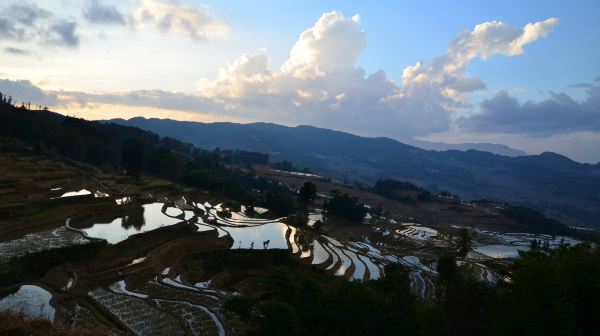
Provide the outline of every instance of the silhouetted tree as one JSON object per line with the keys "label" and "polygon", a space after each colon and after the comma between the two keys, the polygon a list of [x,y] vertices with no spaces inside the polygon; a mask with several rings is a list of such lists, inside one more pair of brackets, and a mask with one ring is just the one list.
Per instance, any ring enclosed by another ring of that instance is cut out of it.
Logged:
{"label": "silhouetted tree", "polygon": [[144,167],[144,155],[143,146],[140,140],[133,139],[126,139],[123,145],[122,154],[122,164],[124,169],[126,170],[127,174],[135,178],[139,178],[142,171]]}
{"label": "silhouetted tree", "polygon": [[459,255],[465,257],[471,249],[471,236],[469,230],[465,228],[461,228],[459,232],[458,242],[457,243],[458,251]]}
{"label": "silhouetted tree", "polygon": [[315,184],[309,181],[306,181],[300,189],[299,191],[298,198],[299,202],[303,204],[309,204],[315,200],[317,196],[317,188]]}
{"label": "silhouetted tree", "polygon": [[333,190],[331,193],[332,198],[326,201],[323,206],[324,210],[329,214],[344,218],[353,221],[361,221],[364,217],[367,211],[363,204],[358,201],[358,198],[352,197],[346,193],[342,193],[338,190]]}

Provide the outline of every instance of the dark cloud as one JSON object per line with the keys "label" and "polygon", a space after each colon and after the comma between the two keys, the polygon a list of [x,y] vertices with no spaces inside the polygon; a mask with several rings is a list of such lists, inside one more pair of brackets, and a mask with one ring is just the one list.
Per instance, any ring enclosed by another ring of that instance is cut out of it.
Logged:
{"label": "dark cloud", "polygon": [[501,92],[492,98],[481,102],[481,113],[461,118],[457,122],[460,127],[472,132],[489,133],[522,134],[533,136],[546,136],[583,131],[600,132],[600,87],[592,86],[587,91],[587,98],[581,102],[576,101],[564,93],[550,93],[550,98],[539,102],[529,101],[523,104],[506,92]]}
{"label": "dark cloud", "polygon": [[92,23],[99,24],[111,24],[124,25],[126,22],[124,16],[113,6],[104,6],[97,3],[97,1],[92,1],[86,10],[84,10],[83,14],[87,21]]}
{"label": "dark cloud", "polygon": [[8,8],[9,14],[12,17],[18,22],[24,25],[34,25],[40,20],[49,18],[53,16],[50,12],[44,9],[40,8],[35,5],[14,4]]}
{"label": "dark cloud", "polygon": [[0,39],[15,40],[21,39],[25,35],[25,30],[15,27],[12,21],[4,17],[0,17]]}
{"label": "dark cloud", "polygon": [[600,82],[600,76],[596,76],[598,77],[595,77],[594,81],[599,82]]}
{"label": "dark cloud", "polygon": [[78,46],[80,41],[76,31],[77,27],[77,23],[73,21],[68,21],[62,20],[55,23],[50,26],[47,32],[47,37],[45,43],[53,45],[70,47],[74,47]]}
{"label": "dark cloud", "polygon": [[44,91],[27,80],[16,80],[0,79],[0,92],[8,96],[12,96],[14,102],[20,102],[29,101],[34,105],[56,105],[60,103],[60,101],[56,93]]}
{"label": "dark cloud", "polygon": [[50,12],[31,3],[24,3],[20,4],[13,4],[0,10],[0,40],[8,40],[20,42],[31,42],[43,45],[51,45],[71,47],[75,47],[79,45],[79,38],[77,34],[77,22],[63,19]]}
{"label": "dark cloud", "polygon": [[71,104],[76,104],[82,107],[88,106],[90,104],[114,104],[130,106],[139,106],[152,107],[171,110],[177,110],[193,112],[208,112],[217,110],[220,105],[208,98],[180,93],[176,93],[159,90],[141,90],[122,93],[115,93],[95,94],[76,91],[46,91],[36,86],[27,80],[18,80],[0,79],[0,91],[4,94],[13,96],[14,101],[31,101],[32,104],[37,104],[52,106],[65,106]]}
{"label": "dark cloud", "polygon": [[4,52],[5,54],[20,55],[28,55],[31,54],[27,51],[23,49],[12,47],[6,47],[4,48]]}
{"label": "dark cloud", "polygon": [[113,104],[131,106],[140,106],[157,108],[171,110],[176,110],[192,112],[210,112],[219,109],[220,105],[216,103],[211,99],[199,96],[171,92],[160,90],[140,90],[136,91],[131,91],[123,93],[115,93],[95,94],[71,91],[61,91],[61,100],[60,105],[64,105],[72,103],[85,107],[89,104]]}

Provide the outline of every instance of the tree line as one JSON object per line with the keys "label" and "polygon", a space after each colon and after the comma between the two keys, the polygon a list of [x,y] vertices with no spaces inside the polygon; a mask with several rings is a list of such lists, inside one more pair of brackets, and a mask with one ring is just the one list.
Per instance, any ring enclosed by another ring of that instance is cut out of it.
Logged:
{"label": "tree line", "polygon": [[151,132],[132,127],[118,125],[111,123],[94,122],[42,110],[30,110],[13,106],[10,99],[2,95],[0,106],[0,136],[19,140],[31,146],[37,153],[66,158],[87,163],[103,169],[124,173],[136,178],[146,174],[183,184],[220,193],[226,196],[242,200],[252,200],[254,196],[251,191],[241,180],[241,173],[225,168],[229,164],[240,164],[245,165],[268,162],[268,154],[250,152],[221,150],[207,151],[171,138],[162,138]]}
{"label": "tree line", "polygon": [[442,255],[438,261],[438,277],[433,280],[436,288],[435,298],[429,303],[411,293],[408,273],[398,263],[386,266],[386,276],[376,281],[362,282],[350,282],[329,276],[303,273],[293,268],[284,267],[252,283],[261,285],[265,293],[258,297],[234,297],[227,302],[226,309],[236,312],[254,327],[250,335],[496,335],[600,335],[600,251],[587,245],[573,247],[562,247],[556,250],[526,252],[510,267],[512,282],[491,285],[475,278],[473,270],[468,266],[457,266],[454,255]]}

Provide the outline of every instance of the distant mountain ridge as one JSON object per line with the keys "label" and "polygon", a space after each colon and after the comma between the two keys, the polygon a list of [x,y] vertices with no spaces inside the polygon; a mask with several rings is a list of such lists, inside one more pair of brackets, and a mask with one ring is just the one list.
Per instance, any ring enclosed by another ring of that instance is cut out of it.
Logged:
{"label": "distant mountain ridge", "polygon": [[570,225],[600,227],[600,166],[575,162],[561,155],[549,152],[538,155],[511,157],[474,150],[461,151],[457,150],[437,151],[427,150],[401,143],[390,138],[366,138],[343,132],[309,126],[290,127],[268,123],[239,124],[226,122],[212,123],[187,122],[164,119],[133,118],[128,120],[116,119],[110,121],[119,124],[138,127],[208,149],[221,148],[264,152],[270,154],[274,161],[288,160],[300,167],[307,167],[318,173],[349,182],[374,183],[377,179],[387,177],[410,181],[432,190],[447,190],[466,199],[489,199],[506,201],[536,208]]}
{"label": "distant mountain ridge", "polygon": [[444,151],[445,150],[458,150],[465,151],[470,149],[489,152],[495,154],[513,157],[530,155],[524,151],[512,148],[503,144],[487,143],[465,143],[453,144],[441,142],[424,141],[412,139],[404,141],[406,143],[423,149],[430,150]]}

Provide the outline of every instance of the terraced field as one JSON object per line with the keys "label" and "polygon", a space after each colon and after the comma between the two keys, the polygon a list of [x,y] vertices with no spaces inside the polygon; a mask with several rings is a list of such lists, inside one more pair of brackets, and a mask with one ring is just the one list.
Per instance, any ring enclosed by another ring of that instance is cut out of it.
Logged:
{"label": "terraced field", "polygon": [[[338,224],[318,207],[311,208],[306,225],[296,227],[287,223],[287,218],[276,218],[268,209],[230,203],[206,193],[188,193],[158,181],[140,184],[105,175],[88,167],[76,169],[37,157],[22,159],[2,158],[8,165],[0,168],[10,179],[0,184],[1,211],[7,216],[0,223],[0,264],[25,254],[101,241],[107,242],[95,259],[51,268],[38,284],[24,283],[0,291],[0,309],[8,309],[71,325],[96,326],[139,335],[242,335],[249,329],[240,317],[223,309],[226,300],[253,287],[246,279],[255,275],[253,271],[210,273],[206,265],[197,265],[198,259],[186,264],[188,256],[218,250],[246,253],[250,256],[259,251],[271,250],[286,251],[299,266],[351,281],[376,280],[384,276],[385,266],[392,263],[399,264],[408,272],[412,291],[426,301],[434,300],[436,295],[437,259],[440,251],[454,251],[457,243],[456,228],[431,227],[415,222],[402,222],[380,216],[367,216],[362,224]],[[571,238],[513,233],[507,234],[481,229],[470,229],[473,236],[473,250],[458,263],[468,265],[478,279],[491,284],[510,280],[509,276],[499,274],[494,267],[495,263],[515,254],[494,253],[502,248],[513,250],[525,249],[534,241],[557,247],[563,244],[575,244],[580,241]]]}

